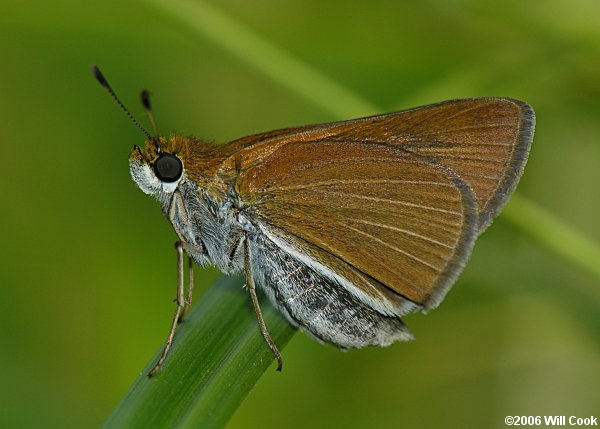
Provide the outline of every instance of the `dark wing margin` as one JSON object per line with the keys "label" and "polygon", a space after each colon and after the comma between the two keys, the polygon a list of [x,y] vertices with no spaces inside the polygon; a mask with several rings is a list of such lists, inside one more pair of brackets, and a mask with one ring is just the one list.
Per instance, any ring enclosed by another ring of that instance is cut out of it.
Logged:
{"label": "dark wing margin", "polygon": [[521,108],[519,119],[519,126],[513,149],[512,157],[508,163],[506,170],[499,183],[494,194],[487,203],[480,215],[480,233],[484,231],[491,222],[494,217],[498,215],[514,191],[522,175],[527,162],[535,130],[536,117],[533,108],[526,103],[519,100],[510,100]]}

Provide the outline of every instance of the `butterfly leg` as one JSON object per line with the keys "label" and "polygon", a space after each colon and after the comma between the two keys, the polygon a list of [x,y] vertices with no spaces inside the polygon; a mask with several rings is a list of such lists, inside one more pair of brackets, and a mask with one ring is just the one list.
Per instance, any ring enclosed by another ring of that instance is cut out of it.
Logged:
{"label": "butterfly leg", "polygon": [[[177,242],[182,246],[183,250],[187,253],[188,257],[188,267],[187,296],[184,302],[184,307],[179,318],[178,323],[182,323],[191,309],[192,303],[194,284],[194,278],[193,259],[192,254],[200,253],[204,253],[204,248],[202,245],[183,242]],[[176,242],[176,246],[178,245]]]}
{"label": "butterfly leg", "polygon": [[245,241],[245,263],[246,285],[248,289],[258,321],[260,331],[265,340],[278,362],[277,371],[281,371],[283,364],[281,354],[271,337],[268,331],[261,312],[256,292],[256,289],[251,269],[247,239]]}
{"label": "butterfly leg", "polygon": [[192,303],[193,292],[194,284],[194,278],[193,261],[192,257],[188,254],[188,283],[187,296],[184,302],[184,306],[177,323],[182,323],[187,316],[191,307]]}
{"label": "butterfly leg", "polygon": [[148,376],[152,377],[159,372],[167,356],[173,342],[174,335],[185,306],[184,293],[184,244],[178,240],[175,245],[177,253],[177,274],[178,278],[177,283],[177,295],[176,302],[177,306],[169,333],[160,357],[153,369],[149,372]]}

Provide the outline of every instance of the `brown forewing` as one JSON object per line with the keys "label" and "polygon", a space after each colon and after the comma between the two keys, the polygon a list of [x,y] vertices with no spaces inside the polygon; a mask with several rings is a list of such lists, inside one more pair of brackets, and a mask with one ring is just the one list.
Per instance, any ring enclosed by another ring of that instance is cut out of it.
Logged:
{"label": "brown forewing", "polygon": [[323,253],[322,259],[327,261],[329,255],[335,257],[339,264],[347,264],[414,302],[430,308],[438,303],[460,270],[471,249],[477,230],[477,217],[473,192],[454,172],[431,159],[401,149],[373,143],[360,143],[349,141],[295,141],[291,138],[283,144],[275,144],[268,149],[255,146],[256,157],[252,148],[247,148],[238,180],[238,191],[249,212],[264,223],[306,241]]}
{"label": "brown forewing", "polygon": [[414,153],[432,157],[451,169],[472,188],[475,194],[480,227],[480,231],[484,229],[505,203],[517,184],[527,159],[535,125],[535,116],[530,106],[521,101],[503,98],[477,98],[450,101],[395,113],[340,122],[305,126],[273,131],[240,139],[230,143],[240,148],[248,146],[239,153],[247,169],[253,166],[285,144],[296,141],[376,142],[380,144],[403,148]]}
{"label": "brown forewing", "polygon": [[533,135],[535,118],[532,108],[524,102],[511,99],[472,99],[451,101],[428,107],[411,110],[404,113],[399,131],[392,126],[393,130],[413,137],[404,147],[416,153],[432,156],[455,171],[475,192],[479,215],[480,230],[484,229],[501,209],[514,190],[517,184],[527,160]]}

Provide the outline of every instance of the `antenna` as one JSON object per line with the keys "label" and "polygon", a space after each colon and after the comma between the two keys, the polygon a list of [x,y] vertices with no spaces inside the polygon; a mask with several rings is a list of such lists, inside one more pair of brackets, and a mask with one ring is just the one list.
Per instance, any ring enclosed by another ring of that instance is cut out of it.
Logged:
{"label": "antenna", "polygon": [[[120,107],[135,125],[149,138],[147,139],[153,140],[152,136],[147,130],[143,128],[130,112],[124,105],[117,96],[112,88],[102,73],[97,65],[92,65],[92,72],[97,81],[105,88],[114,100]],[[155,126],[152,120],[154,128]]]}
{"label": "antenna", "polygon": [[150,95],[149,91],[145,90],[143,90],[140,95],[141,102],[146,111],[148,117],[151,123],[156,138],[158,138],[158,131],[157,127],[152,110],[150,102]]}

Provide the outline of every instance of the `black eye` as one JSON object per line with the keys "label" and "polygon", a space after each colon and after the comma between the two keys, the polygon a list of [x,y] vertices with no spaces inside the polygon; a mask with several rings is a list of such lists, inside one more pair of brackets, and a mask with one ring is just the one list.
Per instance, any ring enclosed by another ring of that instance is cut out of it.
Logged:
{"label": "black eye", "polygon": [[163,154],[156,160],[153,167],[156,175],[158,179],[164,182],[173,182],[177,181],[180,177],[183,171],[183,167],[181,162],[176,156],[169,154]]}

